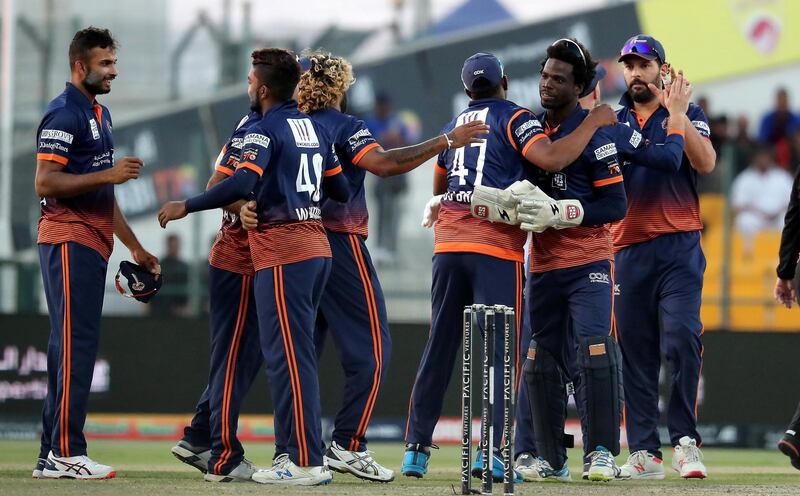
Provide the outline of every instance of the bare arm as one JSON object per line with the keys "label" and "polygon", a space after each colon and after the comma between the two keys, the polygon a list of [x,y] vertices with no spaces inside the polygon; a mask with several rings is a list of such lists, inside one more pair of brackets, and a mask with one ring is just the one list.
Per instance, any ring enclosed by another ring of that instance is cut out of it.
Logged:
{"label": "bare arm", "polygon": [[576,160],[585,149],[597,129],[607,125],[614,125],[618,123],[616,115],[608,105],[602,105],[594,108],[584,120],[579,127],[565,137],[554,142],[545,137],[536,139],[536,141],[530,142],[523,150],[524,157],[530,162],[548,172],[558,172]]}
{"label": "bare arm", "polygon": [[716,164],[716,154],[710,141],[706,138],[702,136],[692,124],[688,117],[684,117],[685,125],[685,152],[692,166],[698,173],[705,174],[711,173],[714,169]]}
{"label": "bare arm", "polygon": [[448,140],[451,141],[450,148],[457,148],[473,143],[478,143],[482,141],[481,137],[488,133],[489,127],[481,121],[473,121],[457,127],[448,133],[446,137],[442,135],[415,145],[386,150],[379,146],[375,147],[366,153],[355,165],[359,166],[380,177],[386,177],[406,173],[416,168],[443,151],[448,149]]}
{"label": "bare arm", "polygon": [[[216,170],[209,179],[207,184],[206,189],[207,190],[211,189],[215,185],[230,176]],[[230,213],[238,215],[242,206],[246,203],[246,200],[239,200],[222,208],[224,210]]]}
{"label": "bare arm", "polygon": [[35,190],[37,195],[41,197],[62,198],[68,198],[92,191],[109,184],[119,184],[138,177],[142,162],[139,158],[132,157],[123,157],[112,168],[97,172],[82,174],[74,174],[63,171],[64,166],[56,162],[45,160],[37,160],[37,166],[35,180]]}

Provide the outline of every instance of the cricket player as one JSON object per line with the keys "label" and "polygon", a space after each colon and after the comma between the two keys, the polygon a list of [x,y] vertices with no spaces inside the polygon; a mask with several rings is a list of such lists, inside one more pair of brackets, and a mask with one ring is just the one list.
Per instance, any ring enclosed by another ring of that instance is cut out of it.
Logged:
{"label": "cricket player", "polygon": [[612,225],[618,290],[615,303],[615,314],[622,354],[626,410],[625,419],[630,455],[620,474],[622,478],[643,479],[664,479],[663,458],[657,427],[660,415],[658,404],[658,378],[663,352],[672,366],[671,395],[668,404],[668,428],[673,451],[672,466],[684,478],[704,478],[707,474],[699,448],[701,441],[697,428],[697,396],[703,353],[701,338],[703,328],[700,318],[701,291],[706,263],[700,244],[701,223],[696,185],[697,174],[710,173],[715,166],[716,156],[710,142],[708,121],[700,108],[692,103],[683,117],[673,116],[663,104],[663,80],[670,72],[663,46],[653,37],[641,34],[631,37],[622,47],[619,58],[628,90],[620,100],[619,121],[640,133],[644,139],[657,143],[663,142],[681,119],[684,123],[685,153],[678,168],[666,169],[644,161],[634,160],[623,169],[629,208],[624,219]]}
{"label": "cricket player", "polygon": [[253,51],[253,66],[248,77],[248,92],[252,109],[264,116],[244,136],[241,159],[234,174],[202,194],[184,201],[167,203],[158,215],[162,226],[191,212],[221,207],[253,195],[258,205],[258,229],[247,234],[255,271],[254,290],[259,326],[260,342],[275,407],[276,454],[271,468],[254,472],[252,479],[260,483],[286,485],[317,485],[330,483],[332,476],[323,459],[317,362],[313,338],[315,321],[322,293],[330,271],[331,250],[321,220],[319,203],[323,189],[332,198],[346,202],[351,195],[327,133],[299,111],[292,96],[300,78],[300,67],[294,55],[278,48]]}
{"label": "cricket player", "polygon": [[42,413],[42,432],[39,456],[33,478],[107,479],[117,474],[112,467],[98,463],[87,456],[87,446],[83,431],[98,345],[108,259],[112,251],[114,234],[130,250],[133,261],[154,273],[160,273],[157,259],[142,247],[119,209],[114,196],[114,185],[138,178],[143,161],[135,157],[124,157],[115,162],[111,117],[108,109],[97,102],[96,96],[109,93],[117,73],[116,41],[107,29],[91,27],[76,32],[69,47],[70,79],[65,90],[48,105],[37,131],[37,159],[35,189],[41,200],[41,215],[38,228],[39,257],[51,326],[47,356],[48,386]]}
{"label": "cricket player", "polygon": [[[532,164],[557,171],[577,158],[598,128],[611,123],[608,106],[600,106],[566,139],[554,143],[547,138],[538,119],[528,110],[506,100],[508,81],[500,61],[492,54],[478,53],[466,59],[462,71],[462,82],[466,93],[471,99],[469,106],[444,128],[444,133],[463,123],[479,119],[489,125],[490,132],[483,142],[439,154],[434,173],[434,195],[443,195],[435,227],[432,294],[432,328],[419,367],[412,392],[406,436],[407,448],[400,471],[406,476],[421,477],[427,472],[433,431],[441,413],[443,399],[461,341],[464,306],[474,304],[499,304],[514,308],[517,316],[516,328],[519,334],[523,288],[523,250],[526,234],[514,226],[485,222],[502,220],[508,214],[474,201],[473,189],[480,184],[503,190],[524,178]],[[492,463],[494,478],[503,479],[502,458],[495,452]],[[502,401],[495,403],[495,432],[501,432]],[[503,335],[497,332],[496,361],[501,364]],[[473,475],[479,477],[483,461],[479,454],[473,467]],[[495,376],[495,391],[502,391],[502,373]],[[474,218],[470,212],[477,207],[486,218]],[[515,366],[519,369],[519,350],[515,358]],[[494,448],[498,448],[501,440],[498,434]]]}
{"label": "cricket player", "polygon": [[[209,255],[210,368],[208,385],[202,394],[190,425],[185,427],[183,438],[170,450],[176,458],[202,471],[205,480],[215,482],[230,482],[240,480],[250,480],[256,469],[244,456],[244,450],[236,435],[241,403],[263,363],[258,337],[258,324],[253,289],[254,272],[247,234],[239,221],[238,213],[244,199],[225,207],[221,226]],[[214,172],[208,183],[207,189],[233,175],[240,161],[244,138],[252,127],[261,120],[260,112],[251,111],[241,119],[215,161]]]}

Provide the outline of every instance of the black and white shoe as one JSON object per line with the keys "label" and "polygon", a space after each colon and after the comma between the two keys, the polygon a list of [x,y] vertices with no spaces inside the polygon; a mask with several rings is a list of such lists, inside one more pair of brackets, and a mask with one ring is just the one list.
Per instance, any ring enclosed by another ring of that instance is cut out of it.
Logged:
{"label": "black and white shoe", "polygon": [[792,466],[799,470],[800,470],[800,439],[795,431],[789,430],[778,443],[778,447],[780,451],[790,458]]}
{"label": "black and white shoe", "polygon": [[346,450],[340,446],[333,440],[330,445],[325,454],[325,461],[331,470],[341,473],[348,473],[354,475],[355,477],[371,481],[387,483],[394,480],[394,472],[380,465],[373,457],[371,451],[365,451],[359,452]]}
{"label": "black and white shoe", "polygon": [[180,440],[176,445],[172,447],[170,451],[178,460],[199,470],[205,475],[208,471],[208,463],[211,457],[211,450],[207,447],[201,447],[195,446],[184,440]]}
{"label": "black and white shoe", "polygon": [[258,470],[250,461],[245,458],[228,473],[223,475],[219,474],[207,473],[204,476],[204,480],[208,482],[245,482],[252,481],[253,474]]}
{"label": "black and white shoe", "polygon": [[57,457],[51,451],[48,455],[42,474],[42,478],[66,478],[84,480],[93,480],[110,479],[116,477],[116,472],[112,467],[95,462],[87,456]]}
{"label": "black and white shoe", "polygon": [[47,460],[46,458],[38,458],[34,469],[32,473],[32,479],[38,479],[42,478],[42,474]]}

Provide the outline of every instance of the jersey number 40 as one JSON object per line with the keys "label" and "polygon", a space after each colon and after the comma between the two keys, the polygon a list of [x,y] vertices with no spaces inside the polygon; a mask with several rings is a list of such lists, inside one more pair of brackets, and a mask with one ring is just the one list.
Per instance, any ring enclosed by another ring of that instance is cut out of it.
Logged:
{"label": "jersey number 40", "polygon": [[296,182],[296,190],[298,193],[307,192],[312,202],[318,202],[320,198],[320,187],[322,176],[323,158],[321,154],[315,153],[311,159],[313,170],[315,176],[313,182],[309,170],[309,155],[303,152],[300,156],[300,162]]}

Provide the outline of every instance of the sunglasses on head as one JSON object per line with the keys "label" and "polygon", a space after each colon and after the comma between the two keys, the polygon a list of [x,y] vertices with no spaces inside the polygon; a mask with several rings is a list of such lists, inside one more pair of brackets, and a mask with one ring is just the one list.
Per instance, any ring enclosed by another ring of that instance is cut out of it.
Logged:
{"label": "sunglasses on head", "polygon": [[655,47],[651,46],[647,41],[638,39],[632,39],[624,45],[620,53],[620,57],[631,54],[646,55],[651,55],[660,60],[661,57]]}
{"label": "sunglasses on head", "polygon": [[577,57],[578,57],[582,60],[584,67],[587,67],[587,63],[586,58],[581,48],[574,40],[564,38],[555,41],[551,46],[555,46],[560,43],[561,45],[566,47],[572,53]]}

